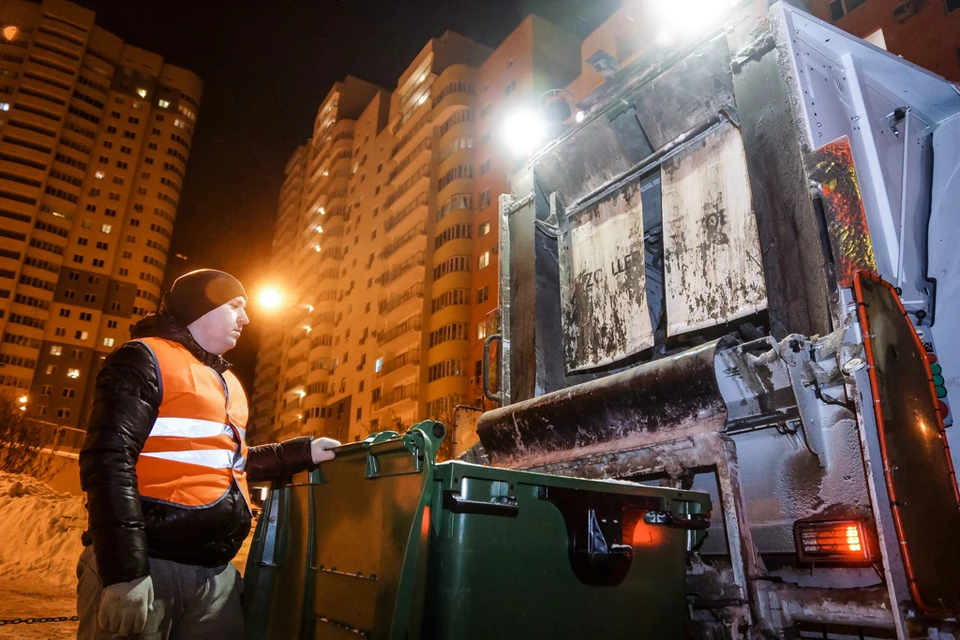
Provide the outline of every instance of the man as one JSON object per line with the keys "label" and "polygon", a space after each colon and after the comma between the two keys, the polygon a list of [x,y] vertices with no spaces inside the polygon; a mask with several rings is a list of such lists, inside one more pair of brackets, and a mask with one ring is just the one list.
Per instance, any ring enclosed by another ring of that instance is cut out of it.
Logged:
{"label": "man", "polygon": [[139,634],[146,639],[242,639],[241,578],[230,562],[251,530],[251,512],[247,481],[265,480],[305,470],[334,457],[335,439],[302,437],[277,444],[248,448],[243,438],[249,410],[242,387],[221,355],[235,346],[248,319],[245,311],[246,295],[240,282],[224,272],[206,269],[192,272],[177,279],[163,300],[159,312],[138,322],[131,331],[133,338],[108,356],[98,377],[85,443],[80,456],[81,483],[88,496],[89,526],[83,538],[85,548],[78,565],[79,639],[94,640]]}

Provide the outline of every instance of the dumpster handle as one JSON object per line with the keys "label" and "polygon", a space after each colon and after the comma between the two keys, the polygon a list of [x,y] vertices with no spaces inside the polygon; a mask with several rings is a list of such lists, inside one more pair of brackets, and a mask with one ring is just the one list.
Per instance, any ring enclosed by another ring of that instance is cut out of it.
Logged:
{"label": "dumpster handle", "polygon": [[690,514],[690,518],[679,518],[670,512],[650,510],[645,513],[643,519],[646,524],[655,525],[662,525],[672,528],[687,530],[704,530],[710,528],[710,521],[705,514]]}
{"label": "dumpster handle", "polygon": [[464,499],[461,495],[452,491],[446,491],[443,495],[443,508],[457,514],[471,514],[507,517],[518,517],[519,509],[515,498],[506,498],[506,502],[489,502]]}
{"label": "dumpster handle", "polygon": [[502,392],[494,393],[490,390],[490,353],[489,344],[495,340],[502,342],[502,335],[498,333],[487,336],[483,345],[482,370],[483,386],[483,390],[485,397],[502,405],[503,401],[503,396]]}

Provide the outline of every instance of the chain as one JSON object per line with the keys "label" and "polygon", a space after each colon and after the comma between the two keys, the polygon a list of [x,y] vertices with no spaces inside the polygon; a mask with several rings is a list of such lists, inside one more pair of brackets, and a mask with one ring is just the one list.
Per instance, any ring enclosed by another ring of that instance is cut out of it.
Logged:
{"label": "chain", "polygon": [[79,621],[79,616],[60,616],[58,617],[39,617],[7,619],[0,619],[0,626],[11,624],[31,624],[56,622]]}

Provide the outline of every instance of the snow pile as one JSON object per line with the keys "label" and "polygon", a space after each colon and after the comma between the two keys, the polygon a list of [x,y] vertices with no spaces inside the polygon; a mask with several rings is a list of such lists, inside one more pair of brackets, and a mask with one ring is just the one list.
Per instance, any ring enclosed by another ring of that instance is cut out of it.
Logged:
{"label": "snow pile", "polygon": [[85,497],[57,493],[31,476],[0,473],[0,582],[30,580],[61,587],[76,584],[76,564],[82,550],[81,535],[86,526]]}

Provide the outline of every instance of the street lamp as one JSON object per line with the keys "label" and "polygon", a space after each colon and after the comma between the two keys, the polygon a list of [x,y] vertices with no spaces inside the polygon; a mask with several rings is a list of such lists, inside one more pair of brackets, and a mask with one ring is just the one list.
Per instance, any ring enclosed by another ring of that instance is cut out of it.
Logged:
{"label": "street lamp", "polygon": [[258,295],[258,302],[264,309],[271,310],[278,309],[282,302],[283,297],[279,290],[272,288],[267,288],[260,291]]}

